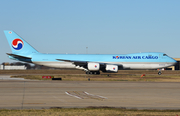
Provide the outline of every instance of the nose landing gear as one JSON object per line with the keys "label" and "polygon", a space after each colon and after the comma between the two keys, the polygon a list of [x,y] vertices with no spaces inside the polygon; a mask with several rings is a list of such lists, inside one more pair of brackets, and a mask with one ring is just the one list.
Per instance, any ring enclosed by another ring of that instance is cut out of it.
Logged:
{"label": "nose landing gear", "polygon": [[160,71],[159,70],[158,75],[161,75],[163,73]]}
{"label": "nose landing gear", "polygon": [[158,75],[161,75],[162,74],[162,70],[165,70],[163,69],[158,69]]}

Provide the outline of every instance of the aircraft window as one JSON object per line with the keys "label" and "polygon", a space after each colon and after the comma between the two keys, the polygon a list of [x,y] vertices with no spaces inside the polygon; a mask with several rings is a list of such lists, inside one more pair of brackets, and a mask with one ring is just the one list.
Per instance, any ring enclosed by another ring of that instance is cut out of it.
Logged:
{"label": "aircraft window", "polygon": [[163,56],[167,56],[167,54],[163,54]]}

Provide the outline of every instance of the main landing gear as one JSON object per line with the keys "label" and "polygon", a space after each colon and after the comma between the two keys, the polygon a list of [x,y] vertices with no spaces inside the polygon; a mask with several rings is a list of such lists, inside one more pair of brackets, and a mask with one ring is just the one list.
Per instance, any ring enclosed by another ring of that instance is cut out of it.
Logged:
{"label": "main landing gear", "polygon": [[93,74],[95,75],[99,75],[101,73],[98,71],[87,71],[86,74],[94,75]]}

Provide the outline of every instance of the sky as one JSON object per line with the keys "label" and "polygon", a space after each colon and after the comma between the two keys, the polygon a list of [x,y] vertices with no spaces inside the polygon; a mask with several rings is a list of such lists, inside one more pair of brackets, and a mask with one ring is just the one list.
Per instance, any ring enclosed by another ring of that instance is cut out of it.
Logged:
{"label": "sky", "polygon": [[13,60],[9,59],[6,53],[11,53],[11,51],[5,36],[3,30],[13,30],[41,53],[52,53],[85,54],[124,54],[144,52],[163,52],[174,58],[180,58],[180,8],[180,0],[2,0],[0,6],[0,43],[1,47],[0,52],[0,64],[3,62],[16,62]]}

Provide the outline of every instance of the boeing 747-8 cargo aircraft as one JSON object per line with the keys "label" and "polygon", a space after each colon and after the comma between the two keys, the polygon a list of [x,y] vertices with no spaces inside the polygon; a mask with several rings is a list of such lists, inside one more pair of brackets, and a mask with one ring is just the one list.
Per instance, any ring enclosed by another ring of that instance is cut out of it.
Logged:
{"label": "boeing 747-8 cargo aircraft", "polygon": [[[12,51],[12,53],[6,53],[8,54],[10,59],[26,62],[42,65],[50,67],[61,68],[72,68],[81,69],[87,72],[85,73],[88,74],[100,74],[100,71],[105,72],[118,72],[119,69],[159,69],[168,67],[176,64],[176,61],[172,58],[163,53],[157,52],[138,53],[130,54],[103,54],[99,55],[91,54],[46,54],[40,53],[36,50],[29,44],[23,39],[19,36],[13,31],[9,30],[5,30],[4,32],[8,41],[9,44]],[[159,75],[162,72],[158,72]]]}

